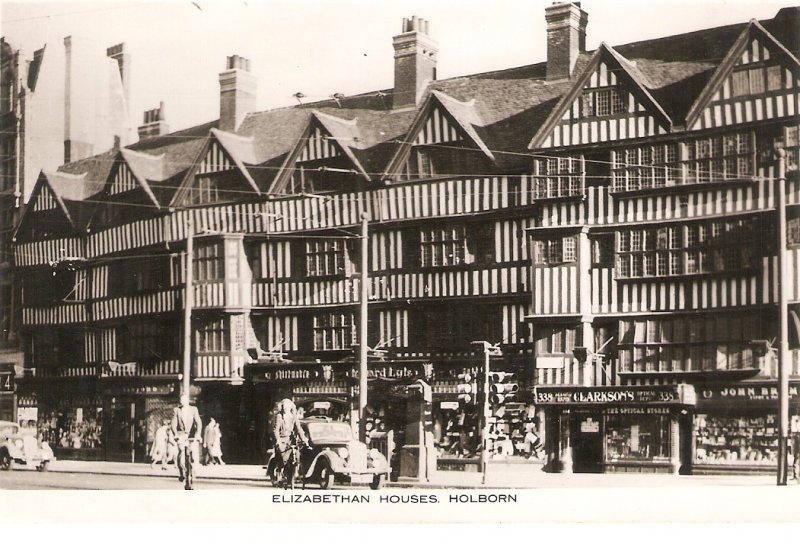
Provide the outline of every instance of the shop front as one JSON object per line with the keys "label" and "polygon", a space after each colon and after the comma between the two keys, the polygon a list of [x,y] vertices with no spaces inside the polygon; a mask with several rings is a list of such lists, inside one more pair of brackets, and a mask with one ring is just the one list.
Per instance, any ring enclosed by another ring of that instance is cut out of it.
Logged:
{"label": "shop front", "polygon": [[[778,384],[774,381],[747,381],[725,384],[705,384],[697,386],[697,405],[693,418],[691,448],[692,474],[712,474],[773,472],[777,470],[778,440]],[[789,389],[790,431],[794,434],[800,432],[800,382],[792,382]]]}
{"label": "shop front", "polygon": [[17,419],[24,418],[30,428],[35,420],[38,437],[50,445],[58,459],[95,460],[103,460],[105,453],[105,443],[103,409],[102,399],[98,392],[96,379],[90,378],[60,379],[56,378],[25,378],[20,384],[21,409]]}
{"label": "shop front", "polygon": [[691,409],[696,403],[694,387],[683,384],[670,386],[542,387],[534,388],[536,408],[544,408],[547,464],[546,469],[550,471],[577,472],[658,472],[671,473],[686,472],[691,462],[685,446],[690,436]]}
{"label": "shop front", "polygon": [[148,460],[148,453],[157,429],[165,421],[171,420],[173,408],[178,405],[178,390],[179,386],[177,382],[156,382],[136,385],[108,382],[102,384],[101,401],[96,422],[102,426],[103,454],[106,461],[143,462]]}

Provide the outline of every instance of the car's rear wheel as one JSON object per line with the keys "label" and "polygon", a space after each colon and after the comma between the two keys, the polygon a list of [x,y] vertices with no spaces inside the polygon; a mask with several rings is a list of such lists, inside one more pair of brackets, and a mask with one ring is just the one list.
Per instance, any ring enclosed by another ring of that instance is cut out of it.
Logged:
{"label": "car's rear wheel", "polygon": [[321,489],[328,489],[332,488],[335,480],[335,474],[327,463],[323,463],[323,464],[319,472],[319,484]]}
{"label": "car's rear wheel", "polygon": [[49,461],[42,461],[38,466],[37,464],[36,470],[40,472],[45,472],[48,470],[49,466]]}
{"label": "car's rear wheel", "polygon": [[371,483],[370,484],[370,489],[377,490],[381,488],[385,482],[386,476],[385,474],[375,474]]}
{"label": "car's rear wheel", "polygon": [[0,452],[0,469],[7,471],[13,470],[13,460],[7,450],[3,450],[5,451]]}

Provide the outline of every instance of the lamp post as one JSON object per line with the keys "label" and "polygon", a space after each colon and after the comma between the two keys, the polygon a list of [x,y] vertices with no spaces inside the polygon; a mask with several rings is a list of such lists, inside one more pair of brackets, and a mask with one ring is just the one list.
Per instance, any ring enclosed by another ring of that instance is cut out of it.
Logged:
{"label": "lamp post", "polygon": [[778,389],[779,405],[779,432],[777,485],[782,486],[787,485],[788,473],[787,455],[788,451],[789,411],[789,382],[788,378],[790,361],[790,357],[788,341],[788,286],[786,282],[788,257],[787,252],[786,184],[786,171],[785,158],[786,154],[784,149],[778,149],[778,173],[776,183],[776,203],[778,214],[778,266],[779,300],[778,306],[779,320],[779,352],[778,371],[779,385]]}

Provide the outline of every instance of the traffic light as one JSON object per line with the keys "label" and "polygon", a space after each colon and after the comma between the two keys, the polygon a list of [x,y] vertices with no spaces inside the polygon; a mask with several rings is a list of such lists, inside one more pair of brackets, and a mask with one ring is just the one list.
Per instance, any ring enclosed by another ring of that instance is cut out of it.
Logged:
{"label": "traffic light", "polygon": [[458,375],[460,382],[457,387],[458,396],[459,400],[465,404],[474,404],[477,400],[477,384],[473,381],[473,377],[471,373],[466,372]]}
{"label": "traffic light", "polygon": [[489,402],[492,404],[501,404],[515,397],[519,389],[519,385],[515,381],[515,374],[504,372],[489,372]]}

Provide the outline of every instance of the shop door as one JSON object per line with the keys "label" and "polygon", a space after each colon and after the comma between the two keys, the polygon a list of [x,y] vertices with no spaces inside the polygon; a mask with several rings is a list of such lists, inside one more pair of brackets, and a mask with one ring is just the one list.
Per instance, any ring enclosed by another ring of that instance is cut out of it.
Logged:
{"label": "shop door", "polygon": [[603,433],[601,416],[594,414],[575,414],[572,418],[570,431],[573,438],[572,444],[573,466],[574,472],[587,473],[602,473],[603,449]]}
{"label": "shop door", "polygon": [[112,398],[106,411],[106,459],[110,461],[121,461],[132,462],[144,460],[146,447],[146,428],[144,408],[144,400]]}

